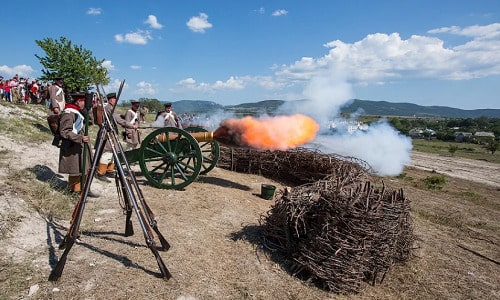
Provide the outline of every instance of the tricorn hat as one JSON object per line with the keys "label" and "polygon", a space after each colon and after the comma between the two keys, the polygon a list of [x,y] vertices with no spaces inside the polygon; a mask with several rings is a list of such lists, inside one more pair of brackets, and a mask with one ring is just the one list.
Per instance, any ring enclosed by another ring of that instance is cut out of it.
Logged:
{"label": "tricorn hat", "polygon": [[110,93],[106,95],[106,96],[108,100],[112,98],[116,98],[116,93]]}
{"label": "tricorn hat", "polygon": [[130,101],[131,105],[134,106],[139,106],[140,105],[140,101],[137,101],[134,100]]}
{"label": "tricorn hat", "polygon": [[59,77],[55,77],[54,80],[55,81],[63,81],[64,79],[64,77],[58,76]]}

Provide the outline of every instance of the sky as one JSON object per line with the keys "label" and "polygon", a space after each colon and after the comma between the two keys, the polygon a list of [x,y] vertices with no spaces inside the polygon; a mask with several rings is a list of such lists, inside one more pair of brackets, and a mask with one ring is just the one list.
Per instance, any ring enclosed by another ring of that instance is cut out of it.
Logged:
{"label": "sky", "polygon": [[0,50],[0,76],[9,77],[16,75],[32,78],[40,76],[42,67],[35,55],[45,56],[44,52],[34,41],[46,38],[58,39],[64,37],[90,51],[108,69],[111,81],[104,91],[116,92],[121,81],[127,82],[121,96],[124,100],[150,98],[162,101],[205,100],[227,105],[274,99],[282,100],[315,99],[322,104],[343,105],[351,99],[413,103],[426,106],[449,106],[463,109],[500,108],[500,1],[496,0],[418,0],[362,0],[256,1],[252,0],[174,1],[149,0],[127,1],[58,0],[44,2],[25,0],[20,7],[2,15],[1,23],[9,34],[4,36]]}

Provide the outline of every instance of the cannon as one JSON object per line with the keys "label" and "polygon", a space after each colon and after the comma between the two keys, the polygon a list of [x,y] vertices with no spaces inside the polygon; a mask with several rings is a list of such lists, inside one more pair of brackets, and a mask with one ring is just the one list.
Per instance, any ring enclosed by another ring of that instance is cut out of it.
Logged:
{"label": "cannon", "polygon": [[214,139],[213,132],[200,127],[190,127],[183,129],[172,127],[163,127],[155,130],[150,133],[143,139],[139,148],[130,150],[124,152],[126,158],[129,163],[139,163],[142,174],[150,184],[158,188],[167,189],[182,189],[197,179],[200,174],[204,175],[214,168],[220,156],[220,150],[218,142]]}

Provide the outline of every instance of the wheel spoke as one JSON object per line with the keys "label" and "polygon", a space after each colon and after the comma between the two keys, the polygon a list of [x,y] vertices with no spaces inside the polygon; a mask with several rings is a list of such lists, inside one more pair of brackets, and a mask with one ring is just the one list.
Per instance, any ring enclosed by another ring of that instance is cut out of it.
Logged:
{"label": "wheel spoke", "polygon": [[183,161],[179,161],[177,164],[179,165],[183,165],[184,167],[184,171],[188,170],[189,169],[194,172],[195,169],[194,166]]}
{"label": "wheel spoke", "polygon": [[140,150],[140,165],[144,175],[154,186],[167,189],[173,188],[178,189],[185,187],[197,178],[203,166],[203,161],[202,152],[197,141],[189,134],[185,131],[181,129],[169,127],[165,127],[156,130],[149,134],[144,140]]}
{"label": "wheel spoke", "polygon": [[180,165],[180,163],[179,163],[175,164],[175,165],[181,177],[186,181],[190,180],[188,178],[184,172],[185,170],[183,171]]}
{"label": "wheel spoke", "polygon": [[[156,173],[156,171],[166,165],[168,164],[165,162],[160,163],[158,166],[156,166],[149,172]],[[166,169],[169,167],[167,166],[165,169]]]}

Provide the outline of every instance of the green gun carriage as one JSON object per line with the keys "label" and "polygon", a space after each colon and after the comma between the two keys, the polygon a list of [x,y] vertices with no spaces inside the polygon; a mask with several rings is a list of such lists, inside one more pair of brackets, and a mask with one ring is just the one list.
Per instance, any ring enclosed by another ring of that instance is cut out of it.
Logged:
{"label": "green gun carriage", "polygon": [[220,156],[220,150],[218,142],[213,139],[213,132],[204,129],[200,127],[190,127],[183,129],[172,127],[163,127],[155,130],[150,133],[143,139],[139,148],[131,150],[125,151],[125,157],[129,163],[139,163],[142,174],[150,184],[158,188],[167,189],[182,189],[197,179],[198,175],[204,175],[214,168]]}

